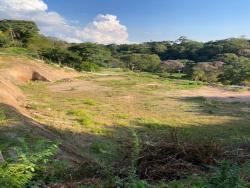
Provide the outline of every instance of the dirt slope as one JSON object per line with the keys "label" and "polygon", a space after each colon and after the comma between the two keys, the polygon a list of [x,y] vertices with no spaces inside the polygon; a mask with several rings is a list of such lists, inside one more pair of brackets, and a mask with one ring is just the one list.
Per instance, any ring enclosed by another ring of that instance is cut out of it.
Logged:
{"label": "dirt slope", "polygon": [[86,159],[86,158],[77,153],[75,147],[62,139],[57,135],[45,127],[47,126],[33,120],[25,108],[25,96],[20,88],[21,85],[31,80],[37,80],[51,82],[55,81],[75,77],[80,74],[72,70],[66,70],[57,68],[50,65],[47,65],[37,61],[25,58],[21,58],[4,56],[0,56],[0,102],[1,106],[5,106],[7,109],[11,109],[16,112],[21,119],[22,124],[26,126],[32,130],[33,134],[41,136],[53,141],[60,143],[59,147],[63,156],[67,156],[68,159],[73,162],[78,163]]}
{"label": "dirt slope", "polygon": [[51,82],[59,80],[73,77],[78,76],[77,72],[70,70],[66,70],[51,66],[38,61],[26,58],[22,58],[7,56],[0,56],[0,102],[10,105],[14,107],[19,110],[23,110],[22,106],[24,106],[25,101],[25,97],[22,92],[18,86],[22,84],[31,80],[51,81]]}

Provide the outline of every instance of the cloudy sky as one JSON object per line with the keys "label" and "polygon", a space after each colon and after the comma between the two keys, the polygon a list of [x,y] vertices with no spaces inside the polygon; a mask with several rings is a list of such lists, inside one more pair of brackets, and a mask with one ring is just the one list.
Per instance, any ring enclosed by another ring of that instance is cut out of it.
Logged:
{"label": "cloudy sky", "polygon": [[60,38],[72,42],[82,42],[87,41],[100,43],[104,44],[115,43],[119,44],[133,42],[140,42],[154,40],[174,40],[180,36],[186,36],[192,39],[204,41],[220,39],[230,37],[236,37],[244,35],[250,38],[250,28],[248,19],[250,15],[250,2],[247,0],[160,0],[72,0],[68,1],[50,0],[0,0],[0,19],[22,19],[35,21],[43,34]]}

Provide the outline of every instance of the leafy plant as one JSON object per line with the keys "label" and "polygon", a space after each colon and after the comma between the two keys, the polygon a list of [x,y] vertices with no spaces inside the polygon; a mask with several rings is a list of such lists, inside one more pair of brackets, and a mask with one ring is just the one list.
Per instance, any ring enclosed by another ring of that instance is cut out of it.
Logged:
{"label": "leafy plant", "polygon": [[6,121],[7,116],[6,115],[4,111],[0,109],[0,123],[4,123],[2,122]]}
{"label": "leafy plant", "polygon": [[248,183],[242,178],[241,173],[241,168],[235,165],[232,165],[230,162],[226,161],[222,161],[220,164],[218,169],[216,169],[216,173],[208,179],[209,184],[208,188],[245,188],[250,186],[250,184]]}
{"label": "leafy plant", "polygon": [[55,155],[58,149],[56,145],[52,143],[42,139],[37,140],[36,145],[35,143],[35,148],[31,148],[25,139],[19,139],[19,146],[13,147],[18,157],[15,159],[9,158],[5,164],[0,165],[0,187],[22,188],[30,184],[34,181],[36,176],[40,176],[40,173],[44,174],[46,171],[46,165],[49,161],[49,158]]}

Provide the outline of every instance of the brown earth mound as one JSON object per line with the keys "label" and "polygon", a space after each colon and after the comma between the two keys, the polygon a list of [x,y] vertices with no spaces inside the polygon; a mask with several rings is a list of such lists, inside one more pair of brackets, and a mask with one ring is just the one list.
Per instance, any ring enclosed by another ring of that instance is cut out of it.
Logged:
{"label": "brown earth mound", "polygon": [[5,56],[0,56],[0,102],[11,105],[19,110],[23,110],[22,106],[24,106],[25,98],[22,92],[18,86],[23,84],[29,81],[47,81],[51,82],[59,80],[73,77],[78,76],[77,72],[70,70],[67,71],[50,65],[45,64],[36,60],[32,60],[27,58],[21,58]]}

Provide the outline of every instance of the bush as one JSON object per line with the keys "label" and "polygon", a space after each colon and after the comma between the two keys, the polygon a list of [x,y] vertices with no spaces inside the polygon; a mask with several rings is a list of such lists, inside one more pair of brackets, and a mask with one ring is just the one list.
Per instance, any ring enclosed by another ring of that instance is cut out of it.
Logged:
{"label": "bush", "polygon": [[250,86],[250,61],[248,60],[245,61],[236,63],[232,63],[228,65],[225,66],[223,74],[221,75],[220,80],[225,84],[243,85]]}
{"label": "bush", "polygon": [[220,63],[217,64],[217,62],[200,62],[193,68],[193,72],[192,76],[193,80],[200,81],[210,82],[214,82],[218,81],[218,78],[222,71],[222,65],[218,64]]}
{"label": "bush", "polygon": [[249,187],[250,185],[250,184],[245,181],[241,176],[241,170],[238,166],[230,164],[228,161],[225,161],[221,162],[218,169],[216,169],[216,173],[208,179],[209,183],[209,188],[242,188]]}
{"label": "bush", "polygon": [[100,70],[100,67],[96,64],[88,62],[85,62],[81,63],[81,64],[78,70],[80,71],[95,72]]}
{"label": "bush", "polygon": [[34,164],[30,163],[23,163],[19,162],[21,163],[11,164],[7,164],[0,166],[0,187],[4,187],[21,188],[25,187],[25,185],[29,183],[34,176]]}
{"label": "bush", "polygon": [[37,175],[39,180],[45,179],[47,169],[45,165],[49,162],[49,158],[55,155],[58,149],[56,145],[52,143],[42,139],[36,140],[35,145],[36,146],[31,149],[25,139],[19,139],[19,143],[20,147],[15,147],[14,149],[17,155],[17,159],[8,158],[5,164],[0,165],[0,187],[23,188],[30,184],[34,184],[36,180]]}

